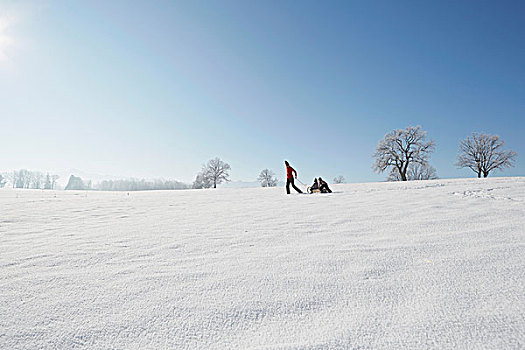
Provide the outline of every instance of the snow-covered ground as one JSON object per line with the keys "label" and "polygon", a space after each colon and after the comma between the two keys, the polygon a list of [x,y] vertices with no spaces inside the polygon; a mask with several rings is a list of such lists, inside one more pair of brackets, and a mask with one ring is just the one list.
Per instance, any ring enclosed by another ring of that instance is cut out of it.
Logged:
{"label": "snow-covered ground", "polygon": [[229,189],[120,193],[0,190],[0,349],[524,349],[525,341],[525,178],[489,178],[400,183],[353,184],[333,186],[335,193],[327,195],[284,195],[284,188]]}

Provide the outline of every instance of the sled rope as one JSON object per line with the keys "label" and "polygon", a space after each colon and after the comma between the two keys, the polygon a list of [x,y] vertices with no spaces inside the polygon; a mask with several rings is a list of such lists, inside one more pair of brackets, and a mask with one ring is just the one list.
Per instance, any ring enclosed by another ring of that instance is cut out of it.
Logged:
{"label": "sled rope", "polygon": [[304,186],[308,186],[305,184],[297,178],[295,179]]}

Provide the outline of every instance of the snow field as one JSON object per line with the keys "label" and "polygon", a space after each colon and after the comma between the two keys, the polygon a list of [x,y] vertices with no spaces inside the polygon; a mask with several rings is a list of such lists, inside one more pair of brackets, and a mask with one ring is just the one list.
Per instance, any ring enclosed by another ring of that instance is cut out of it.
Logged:
{"label": "snow field", "polygon": [[72,192],[0,190],[0,349],[523,349],[525,345],[525,178],[493,178],[412,182],[332,185],[335,194],[286,195],[283,188],[228,189],[145,192]]}

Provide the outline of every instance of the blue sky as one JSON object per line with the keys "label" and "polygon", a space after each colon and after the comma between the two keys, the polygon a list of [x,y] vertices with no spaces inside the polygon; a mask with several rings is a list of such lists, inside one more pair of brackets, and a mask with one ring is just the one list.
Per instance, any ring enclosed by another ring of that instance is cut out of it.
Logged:
{"label": "blue sky", "polygon": [[1,142],[0,171],[24,168],[53,171],[75,168],[94,173],[122,176],[173,178],[190,182],[206,160],[217,156],[230,163],[232,180],[254,181],[261,169],[270,168],[283,178],[285,158],[297,169],[303,183],[318,175],[330,179],[341,174],[350,182],[383,181],[387,174],[374,174],[371,156],[377,143],[389,130],[420,124],[438,144],[431,160],[441,178],[475,176],[470,170],[459,170],[454,166],[459,140],[476,131],[499,134],[518,155],[516,167],[496,175],[525,175],[525,141],[525,2],[515,1],[341,1],[182,1],[0,1],[0,134]]}

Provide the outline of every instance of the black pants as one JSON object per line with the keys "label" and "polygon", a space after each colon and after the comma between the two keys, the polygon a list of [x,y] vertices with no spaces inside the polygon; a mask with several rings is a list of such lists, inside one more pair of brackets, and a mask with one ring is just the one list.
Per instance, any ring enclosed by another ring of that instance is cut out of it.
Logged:
{"label": "black pants", "polygon": [[329,189],[328,185],[324,184],[320,186],[320,191],[324,193],[331,193],[333,192]]}
{"label": "black pants", "polygon": [[302,193],[302,191],[298,188],[296,187],[294,183],[294,179],[292,178],[288,178],[287,181],[286,186],[287,194],[290,194],[290,187],[289,189],[290,183],[292,186],[297,192]]}

